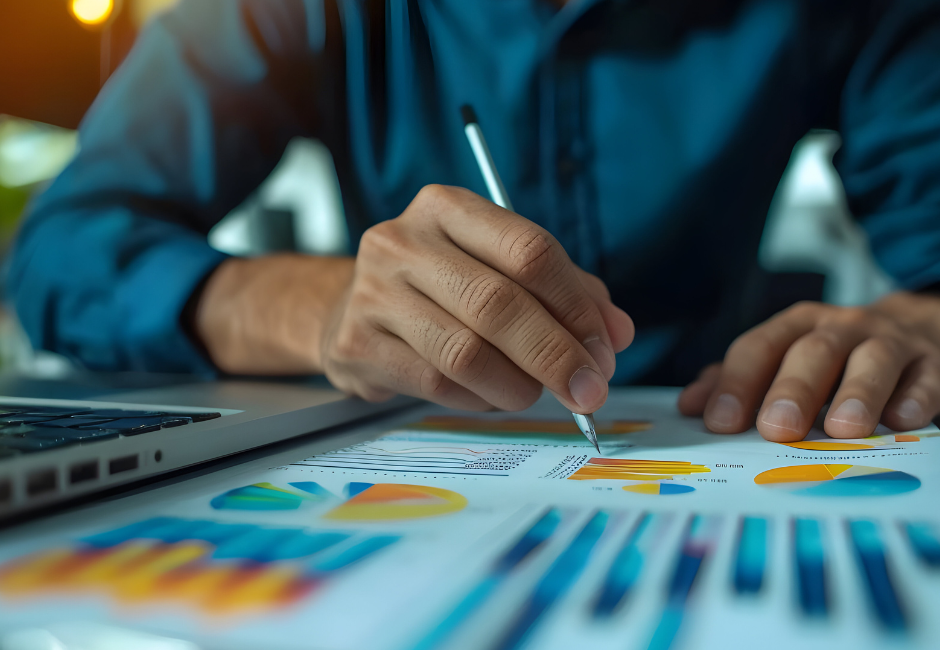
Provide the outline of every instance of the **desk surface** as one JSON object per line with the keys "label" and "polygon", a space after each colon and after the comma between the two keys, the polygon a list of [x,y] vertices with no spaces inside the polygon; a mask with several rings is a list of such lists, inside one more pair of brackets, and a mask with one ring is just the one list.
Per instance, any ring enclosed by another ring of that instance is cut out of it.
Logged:
{"label": "desk surface", "polygon": [[675,413],[675,390],[618,390],[597,417],[604,456],[598,459],[560,406],[548,398],[526,413],[467,416],[428,406],[333,431],[331,435],[281,444],[277,448],[0,532],[0,642],[40,626],[65,640],[116,632],[112,627],[182,639],[202,648],[572,648],[689,648],[767,647],[928,648],[940,637],[940,573],[940,524],[935,505],[940,492],[940,437],[935,427],[901,437],[886,431],[863,441],[830,441],[816,431],[802,446],[763,442],[755,432],[726,437],[704,432],[701,422]]}

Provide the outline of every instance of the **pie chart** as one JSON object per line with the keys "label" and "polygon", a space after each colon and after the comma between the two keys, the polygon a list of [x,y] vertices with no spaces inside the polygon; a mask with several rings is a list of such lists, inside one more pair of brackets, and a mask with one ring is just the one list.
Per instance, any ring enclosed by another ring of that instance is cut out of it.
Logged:
{"label": "pie chart", "polygon": [[300,492],[284,489],[267,482],[263,482],[234,489],[216,497],[209,503],[212,508],[218,510],[252,510],[256,511],[289,510],[298,509],[305,503],[321,501],[331,496],[329,492],[316,483],[310,482],[297,482],[288,484]]}
{"label": "pie chart", "polygon": [[905,472],[890,469],[846,464],[813,464],[775,468],[757,475],[754,480],[756,484],[785,489],[793,493],[821,497],[867,497],[896,495],[913,491],[920,487],[921,483],[919,479]]}
{"label": "pie chart", "polygon": [[464,496],[450,490],[428,486],[397,484],[374,484],[356,483],[349,485],[351,498],[324,515],[323,519],[354,521],[381,521],[418,519],[449,514],[462,510],[469,503]]}
{"label": "pie chart", "polygon": [[626,485],[621,488],[625,491],[641,494],[660,495],[674,495],[694,492],[695,488],[688,485],[669,483],[645,483],[641,484]]}

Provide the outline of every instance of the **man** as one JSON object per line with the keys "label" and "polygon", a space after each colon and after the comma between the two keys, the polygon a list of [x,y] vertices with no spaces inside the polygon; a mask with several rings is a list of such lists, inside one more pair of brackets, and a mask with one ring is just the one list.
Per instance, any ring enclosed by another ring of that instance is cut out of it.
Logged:
{"label": "man", "polygon": [[[846,142],[837,162],[853,209],[870,236],[875,254],[902,289],[864,310],[801,303],[739,337],[680,395],[679,408],[717,432],[734,433],[756,424],[767,439],[800,440],[831,396],[824,430],[833,437],[868,436],[879,421],[899,430],[921,427],[940,411],[940,300],[930,292],[940,280],[940,7],[936,2],[624,0],[387,0],[191,0],[149,27],[84,121],[80,154],[35,206],[13,257],[11,284],[21,319],[37,345],[60,351],[94,368],[263,374],[324,373],[339,388],[376,401],[399,391],[462,409],[524,409],[547,387],[571,411],[592,412],[605,403],[608,381],[676,381],[722,352],[747,321],[745,290],[769,201],[794,143],[812,127],[838,128]],[[251,259],[228,258],[207,246],[204,234],[268,175],[292,136],[320,137],[334,154],[353,240],[361,239],[355,259],[280,255]],[[518,213],[502,210],[480,196],[484,186],[463,135],[458,107],[474,104]]]}

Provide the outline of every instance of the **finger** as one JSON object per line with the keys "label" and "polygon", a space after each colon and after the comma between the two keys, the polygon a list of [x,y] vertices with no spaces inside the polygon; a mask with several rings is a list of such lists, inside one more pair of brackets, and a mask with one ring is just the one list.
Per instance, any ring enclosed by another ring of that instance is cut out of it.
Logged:
{"label": "finger", "polygon": [[881,421],[892,430],[903,431],[922,428],[928,425],[940,412],[940,359],[932,355],[919,358],[904,371],[898,384],[882,413]]}
{"label": "finger", "polygon": [[386,309],[383,313],[375,315],[378,324],[408,345],[425,361],[438,370],[451,381],[469,390],[497,408],[513,411],[525,409],[532,405],[541,394],[542,386],[485,339],[425,296],[413,289],[393,302],[399,308],[393,312]]}
{"label": "finger", "polygon": [[881,418],[882,411],[895,389],[904,369],[918,354],[912,347],[895,338],[883,337],[873,337],[863,342],[850,353],[840,386],[833,399],[825,420],[824,428],[828,435],[835,438],[859,438],[871,435]]}
{"label": "finger", "polygon": [[795,341],[813,329],[821,313],[819,306],[811,303],[802,303],[787,310],[766,323],[743,334],[731,345],[725,357],[717,385],[708,399],[705,410],[704,419],[707,428],[718,433],[737,433],[749,429],[754,423],[754,415],[773,379],[786,352]]}
{"label": "finger", "polygon": [[778,442],[790,442],[802,440],[808,432],[843,371],[848,358],[853,349],[865,339],[865,334],[858,328],[833,325],[818,328],[798,339],[786,353],[777,375],[767,393],[757,419],[757,428],[766,439]]}
{"label": "finger", "polygon": [[415,350],[393,335],[377,332],[371,337],[368,347],[356,360],[347,363],[337,387],[371,401],[383,401],[398,393],[420,398],[451,408],[476,411],[492,410],[493,406],[485,400],[471,391],[457,384],[419,356]]}
{"label": "finger", "polygon": [[683,415],[693,417],[702,415],[705,409],[708,400],[718,383],[721,369],[721,363],[714,363],[703,369],[696,380],[691,383],[680,393],[677,405],[679,410]]}
{"label": "finger", "polygon": [[615,305],[610,299],[610,294],[604,282],[597,277],[584,271],[578,267],[575,267],[582,284],[597,306],[601,314],[613,347],[614,352],[620,352],[626,349],[633,341],[635,334],[635,325],[627,313]]}
{"label": "finger", "polygon": [[578,413],[592,413],[601,407],[606,400],[608,388],[605,376],[586,347],[553,317],[542,304],[517,283],[465,253],[456,246],[437,259],[423,258],[411,264],[408,278],[412,286],[442,307],[463,324],[492,344],[523,371],[556,394],[566,407]]}
{"label": "finger", "polygon": [[[545,229],[517,214],[499,207],[468,190],[433,186],[424,189],[435,194],[434,199],[439,208],[433,212],[437,225],[454,244],[471,256],[519,285],[544,306],[545,310],[586,349],[605,378],[611,377],[615,368],[614,350],[603,317],[576,274],[575,267],[559,242]],[[461,218],[453,218],[456,211],[462,212]]]}

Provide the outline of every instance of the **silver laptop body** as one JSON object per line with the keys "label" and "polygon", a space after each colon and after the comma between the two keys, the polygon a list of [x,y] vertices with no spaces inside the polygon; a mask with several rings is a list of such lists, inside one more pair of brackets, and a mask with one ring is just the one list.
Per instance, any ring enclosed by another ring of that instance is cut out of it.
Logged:
{"label": "silver laptop body", "polygon": [[[0,383],[0,487],[0,521],[50,505],[251,449],[418,403],[415,399],[400,397],[378,405],[349,397],[331,388],[303,384],[240,380],[182,383],[176,377],[171,385],[130,388],[134,375],[111,376],[111,382],[102,382],[102,375],[91,375],[67,382],[41,381],[5,377]],[[153,379],[135,383],[154,384]]]}

